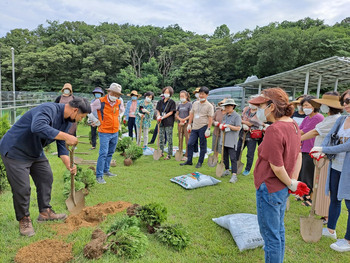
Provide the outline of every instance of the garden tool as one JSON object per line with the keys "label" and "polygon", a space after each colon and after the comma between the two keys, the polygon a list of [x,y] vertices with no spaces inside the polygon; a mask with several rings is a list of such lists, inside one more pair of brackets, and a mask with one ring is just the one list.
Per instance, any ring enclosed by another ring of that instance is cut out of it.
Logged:
{"label": "garden tool", "polygon": [[313,191],[313,196],[316,197],[312,200],[312,204],[310,213],[308,217],[301,217],[300,220],[300,232],[302,237],[305,242],[317,242],[321,239],[322,235],[323,221],[320,219],[315,218],[315,211],[316,199],[318,187],[320,173],[320,169],[322,168],[325,163],[325,159],[323,158],[318,161],[314,159],[314,162],[316,170],[314,186]]}
{"label": "garden tool", "polygon": [[179,149],[176,151],[175,156],[175,160],[177,161],[181,161],[183,156],[183,141],[184,129],[184,125],[183,125],[179,127]]}
{"label": "garden tool", "polygon": [[223,130],[222,133],[223,138],[222,141],[222,147],[221,158],[220,163],[217,164],[216,171],[216,175],[217,177],[221,177],[223,174],[225,170],[225,166],[223,162],[224,156],[224,152],[225,136],[225,130]]}
{"label": "garden tool", "polygon": [[[68,210],[73,214],[78,214],[85,206],[85,196],[82,189],[76,192],[75,189],[75,181],[74,179],[75,175],[71,173],[71,191],[69,196],[66,201],[66,205]],[[75,146],[71,146],[71,150],[68,145],[67,148],[70,153],[70,168],[74,168],[74,152]]]}
{"label": "garden tool", "polygon": [[240,174],[242,172],[244,165],[241,160],[242,154],[244,147],[246,139],[246,136],[248,131],[244,131],[243,133],[242,144],[240,153],[239,158],[237,162],[237,174]]}
{"label": "garden tool", "polygon": [[137,144],[139,147],[141,144],[142,128],[144,115],[145,114],[142,114],[141,117],[140,122],[139,135],[138,139]]}
{"label": "garden tool", "polygon": [[162,155],[162,150],[161,150],[159,145],[160,143],[159,144],[160,140],[159,138],[160,136],[160,122],[158,122],[158,131],[157,146],[157,150],[154,150],[153,157],[154,160],[159,160]]}
{"label": "garden tool", "polygon": [[215,167],[217,165],[218,161],[218,153],[217,148],[218,144],[218,140],[220,136],[218,135],[217,135],[215,140],[214,149],[214,154],[209,156],[208,159],[208,166],[211,167]]}

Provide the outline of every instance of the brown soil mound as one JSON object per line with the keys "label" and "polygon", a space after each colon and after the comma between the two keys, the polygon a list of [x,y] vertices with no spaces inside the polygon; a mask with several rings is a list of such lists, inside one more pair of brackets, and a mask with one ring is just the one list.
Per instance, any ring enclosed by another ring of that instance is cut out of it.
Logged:
{"label": "brown soil mound", "polygon": [[126,209],[133,204],[121,201],[117,202],[109,202],[101,204],[101,203],[91,207],[87,207],[82,210],[79,214],[75,215],[71,215],[66,219],[64,223],[58,224],[53,225],[54,230],[56,230],[59,235],[67,235],[77,230],[82,227],[89,227],[94,226],[105,220],[106,216],[110,214],[114,214],[122,211]]}
{"label": "brown soil mound", "polygon": [[20,249],[17,253],[15,257],[15,262],[20,263],[48,263],[46,262],[55,263],[62,263],[70,261],[73,257],[72,250],[72,244],[68,244],[62,241],[49,239],[45,239],[47,240],[38,241]]}

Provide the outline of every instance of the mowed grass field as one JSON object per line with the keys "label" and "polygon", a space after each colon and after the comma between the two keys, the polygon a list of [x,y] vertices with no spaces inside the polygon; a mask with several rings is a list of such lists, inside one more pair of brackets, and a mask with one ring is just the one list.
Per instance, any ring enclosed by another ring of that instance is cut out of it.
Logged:
{"label": "mowed grass field", "polygon": [[[239,174],[237,184],[228,184],[229,176],[221,179],[219,185],[190,190],[186,190],[176,184],[170,182],[170,178],[196,171],[195,165],[182,167],[174,159],[154,161],[152,156],[144,156],[129,167],[123,166],[123,158],[116,152],[113,157],[117,162],[117,167],[111,167],[111,172],[118,174],[118,177],[106,178],[107,184],[95,186],[86,198],[86,205],[90,206],[110,201],[126,201],[132,203],[146,204],[150,202],[158,202],[164,204],[168,210],[168,223],[182,223],[189,231],[191,238],[191,244],[183,251],[177,252],[159,243],[152,235],[148,235],[150,242],[147,252],[142,258],[135,260],[122,259],[107,253],[101,259],[94,261],[83,258],[83,248],[90,240],[91,234],[94,228],[82,228],[76,232],[65,237],[61,237],[50,227],[50,223],[39,224],[35,221],[38,215],[35,187],[32,182],[32,189],[30,209],[36,235],[30,238],[20,236],[12,202],[12,194],[10,190],[0,195],[0,227],[1,231],[0,246],[0,262],[12,262],[18,250],[22,247],[34,242],[48,238],[59,239],[73,243],[74,262],[250,262],[264,262],[264,253],[262,248],[240,252],[231,236],[229,231],[213,223],[212,218],[235,213],[251,213],[256,214],[256,205],[255,190],[252,173],[245,177]],[[306,243],[302,240],[299,230],[299,221],[301,216],[308,216],[309,208],[303,206],[291,196],[290,201],[290,209],[285,215],[286,237],[286,245],[285,262],[349,262],[350,253],[341,254],[330,249],[329,245],[335,241],[323,237],[318,243]],[[47,154],[54,174],[54,179],[51,204],[56,212],[67,212],[63,193],[63,175],[65,168],[57,156]],[[344,203],[337,229],[338,238],[343,238],[346,230],[347,212]],[[125,212],[110,216],[99,225],[104,231],[117,218],[122,217]],[[215,177],[215,168],[208,167],[206,159],[202,168],[196,170],[202,173]],[[78,130],[78,135],[88,135],[90,127],[79,125]],[[97,159],[99,150],[93,150],[90,155],[78,155],[85,159]],[[87,144],[79,144],[76,152],[87,152],[91,145]],[[176,129],[174,126],[174,145],[178,144]],[[80,141],[88,142],[88,138],[79,138]],[[57,151],[54,143],[50,151]],[[245,150],[242,159],[245,163]],[[211,137],[207,145],[211,146]],[[194,164],[198,161],[196,157]]]}

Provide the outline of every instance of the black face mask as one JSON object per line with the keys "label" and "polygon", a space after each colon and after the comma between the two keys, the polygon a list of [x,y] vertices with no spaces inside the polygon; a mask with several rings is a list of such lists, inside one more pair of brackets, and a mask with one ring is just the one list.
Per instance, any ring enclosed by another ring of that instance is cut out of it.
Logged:
{"label": "black face mask", "polygon": [[74,123],[76,122],[76,119],[75,119],[77,115],[76,115],[74,119],[70,118],[72,117],[70,116],[67,118],[65,119],[68,121]]}

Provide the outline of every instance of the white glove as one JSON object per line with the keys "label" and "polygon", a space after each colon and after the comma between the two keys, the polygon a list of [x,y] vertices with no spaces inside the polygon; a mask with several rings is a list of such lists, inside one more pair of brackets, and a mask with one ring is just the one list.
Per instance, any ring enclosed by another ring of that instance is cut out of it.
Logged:
{"label": "white glove", "polygon": [[138,113],[138,114],[141,118],[143,115],[144,114]]}
{"label": "white glove", "polygon": [[146,109],[143,108],[142,111],[144,113],[150,114],[150,112]]}
{"label": "white glove", "polygon": [[162,116],[158,116],[157,119],[158,123],[159,122],[164,118]]}
{"label": "white glove", "polygon": [[210,137],[210,129],[208,128],[205,132],[205,136],[206,138]]}
{"label": "white glove", "polygon": [[91,113],[87,115],[88,117],[88,122],[92,124],[94,126],[100,126],[101,122],[100,124],[100,121]]}
{"label": "white glove", "polygon": [[291,180],[291,185],[287,187],[292,191],[290,192],[295,192],[297,189],[297,187],[300,182],[294,179]]}
{"label": "white glove", "polygon": [[249,130],[249,126],[245,124],[242,124],[242,127],[244,131],[248,131]]}
{"label": "white glove", "polygon": [[319,161],[321,159],[326,155],[323,153],[317,152],[313,152],[315,153],[310,153],[310,156],[315,159]]}
{"label": "white glove", "polygon": [[218,127],[220,123],[218,121],[214,121],[214,126],[217,127]]}
{"label": "white glove", "polygon": [[269,124],[265,124],[262,130],[265,132],[266,130],[270,125]]}
{"label": "white glove", "polygon": [[192,129],[191,126],[192,125],[187,125],[187,132],[190,133]]}
{"label": "white glove", "polygon": [[313,147],[310,152],[310,153],[314,153],[319,152],[317,153],[322,153],[322,147]]}

